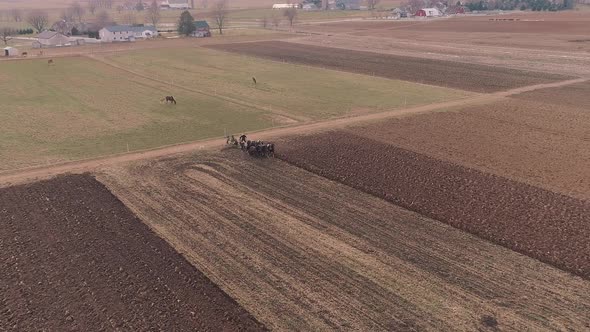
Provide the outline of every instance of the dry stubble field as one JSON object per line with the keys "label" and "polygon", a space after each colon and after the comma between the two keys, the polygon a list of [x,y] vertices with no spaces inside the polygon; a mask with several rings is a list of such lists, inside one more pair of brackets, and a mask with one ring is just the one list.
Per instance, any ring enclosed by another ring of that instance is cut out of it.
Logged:
{"label": "dry stubble field", "polygon": [[589,327],[590,286],[588,282],[539,262],[391,204],[385,201],[273,159],[254,160],[235,150],[225,152],[193,155],[142,162],[107,170],[98,177],[147,224],[269,328],[280,330],[480,330],[583,330]]}

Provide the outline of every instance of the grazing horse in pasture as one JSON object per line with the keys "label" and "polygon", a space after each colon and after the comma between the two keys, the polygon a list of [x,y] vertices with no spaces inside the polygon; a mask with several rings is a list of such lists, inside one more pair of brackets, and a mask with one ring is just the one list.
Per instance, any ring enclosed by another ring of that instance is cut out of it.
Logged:
{"label": "grazing horse in pasture", "polygon": [[27,57],[28,53],[29,52],[22,52],[22,57]]}
{"label": "grazing horse in pasture", "polygon": [[55,64],[54,63],[53,59],[49,59],[47,63],[48,63],[48,66]]}
{"label": "grazing horse in pasture", "polygon": [[176,105],[177,103],[174,97],[172,96],[166,96],[165,98],[160,101],[167,103],[166,104],[170,103],[174,103]]}

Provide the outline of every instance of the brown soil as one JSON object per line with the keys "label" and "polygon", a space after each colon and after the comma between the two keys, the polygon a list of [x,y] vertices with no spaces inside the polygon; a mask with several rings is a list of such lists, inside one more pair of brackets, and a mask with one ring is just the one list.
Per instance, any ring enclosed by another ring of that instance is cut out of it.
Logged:
{"label": "brown soil", "polygon": [[387,20],[371,20],[302,25],[297,27],[298,30],[316,34],[345,35],[356,42],[361,41],[365,38],[378,37],[384,39],[384,44],[389,39],[401,39],[419,44],[428,43],[445,43],[452,47],[468,47],[468,45],[480,45],[534,49],[571,51],[580,54],[590,52],[590,43],[587,38],[590,33],[590,12],[529,13],[489,16],[459,16],[441,19],[406,19],[397,21]]}
{"label": "brown soil", "polygon": [[88,175],[69,175],[30,185],[0,189],[0,248],[2,255],[0,261],[0,330],[30,331],[35,330],[65,331],[70,330],[90,331],[107,330],[197,330],[224,331],[247,330],[264,330],[264,327],[165,242],[153,233],[101,184]]}
{"label": "brown soil", "polygon": [[584,201],[447,162],[436,159],[391,145],[341,131],[291,139],[280,146],[280,157],[289,162],[326,177],[346,184],[385,199],[403,207],[448,224],[586,278],[590,278],[590,226],[587,221],[590,214],[590,201]]}
{"label": "brown soil", "polygon": [[[383,122],[364,125],[351,130],[355,134],[407,149],[439,159],[457,163],[471,168],[520,181],[582,199],[590,200],[590,131],[587,124],[590,123],[590,114],[585,109],[545,103],[544,99],[551,100],[552,91],[561,89],[547,89],[545,97],[542,93],[525,93],[526,98],[538,98],[541,102],[510,99],[490,104],[475,105],[458,108],[454,111],[438,112],[388,120]],[[587,95],[572,95],[571,104],[588,99]],[[573,85],[564,91],[577,91],[577,85]]]}
{"label": "brown soil", "polygon": [[420,83],[461,89],[477,92],[495,92],[523,86],[552,82],[569,78],[564,76],[481,65],[477,65],[459,62],[390,55],[369,52],[346,50],[276,41],[227,44],[209,46],[215,49],[269,58],[274,60],[291,62],[390,78]]}
{"label": "brown soil", "polygon": [[[578,108],[585,117],[586,121],[590,116],[590,112],[588,112],[588,105],[590,105],[590,82],[583,82],[565,87],[545,89],[541,89],[520,94],[513,96],[516,98],[538,102],[546,104],[551,104],[551,108],[563,109],[564,107],[573,107]],[[577,126],[584,126],[586,135],[586,139],[590,139],[590,129],[586,124],[590,123],[589,121],[582,122],[582,119],[575,118],[571,120],[576,122]],[[558,110],[556,113],[559,114]]]}
{"label": "brown soil", "polygon": [[518,330],[587,329],[590,323],[590,283],[537,261],[403,209],[372,196],[273,159],[251,159],[235,149],[224,152],[194,155],[138,163],[108,170],[98,177],[152,228],[268,327],[279,330],[323,331],[330,330],[378,331],[425,330],[487,330],[494,321],[501,330]]}

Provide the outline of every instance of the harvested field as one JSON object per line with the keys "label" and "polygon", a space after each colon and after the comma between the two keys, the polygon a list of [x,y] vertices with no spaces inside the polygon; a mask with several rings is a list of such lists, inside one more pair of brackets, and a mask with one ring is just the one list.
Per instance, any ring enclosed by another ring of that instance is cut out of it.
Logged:
{"label": "harvested field", "polygon": [[200,154],[133,164],[107,170],[98,177],[152,228],[264,324],[272,329],[309,331],[344,330],[367,331],[436,330],[492,331],[497,330],[583,330],[590,327],[590,283],[540,262],[398,207],[385,201],[273,159],[254,160],[235,150],[220,153]]}
{"label": "harvested field", "polygon": [[215,49],[284,61],[328,68],[420,83],[454,88],[477,92],[495,92],[523,86],[546,83],[568,79],[566,76],[472,64],[449,61],[390,55],[368,52],[347,50],[275,41],[215,45],[209,46]]}
{"label": "harvested field", "polygon": [[[571,196],[590,201],[590,128],[590,112],[583,108],[558,105],[560,100],[557,95],[561,90],[567,96],[569,91],[583,92],[573,85],[564,88],[540,90],[545,92],[549,97],[544,97],[542,92],[526,93],[524,98],[533,99],[538,98],[540,102],[529,101],[513,98],[491,104],[476,105],[459,108],[455,111],[446,111],[388,120],[384,122],[354,127],[352,133],[427,155],[434,158],[460,164],[469,167]],[[583,102],[587,95],[570,93],[570,104]],[[551,96],[556,96],[557,104],[550,104]]]}
{"label": "harvested field", "polygon": [[570,197],[426,156],[388,144],[344,132],[333,132],[292,139],[282,145],[280,152],[281,158],[293,164],[385,199],[398,205],[461,229],[586,278],[590,278],[590,224],[590,202]]}
{"label": "harvested field", "polygon": [[139,220],[101,184],[88,175],[71,175],[29,185],[0,189],[0,272],[0,330],[29,331],[37,330],[50,331],[88,331],[111,330],[141,331],[154,330],[175,331],[186,330],[215,331],[264,330],[263,326]]}

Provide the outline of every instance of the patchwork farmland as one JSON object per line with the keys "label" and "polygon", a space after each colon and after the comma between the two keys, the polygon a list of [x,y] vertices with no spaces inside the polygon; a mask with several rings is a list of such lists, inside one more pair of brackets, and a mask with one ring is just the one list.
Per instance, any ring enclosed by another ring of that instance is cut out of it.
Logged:
{"label": "patchwork farmland", "polygon": [[[206,40],[179,37],[142,42],[54,49],[25,59],[0,59],[0,271],[0,330],[135,330],[294,331],[584,331],[590,329],[590,221],[589,125],[590,59],[584,37],[589,15],[578,12],[469,15],[436,19],[358,20],[363,11],[323,11],[304,13],[291,29],[251,28],[269,10],[231,9],[231,17],[249,26],[243,37],[238,29]],[[276,145],[275,158],[259,158],[226,143],[225,135],[242,135]],[[173,95],[179,104],[164,104],[160,99]]]}

